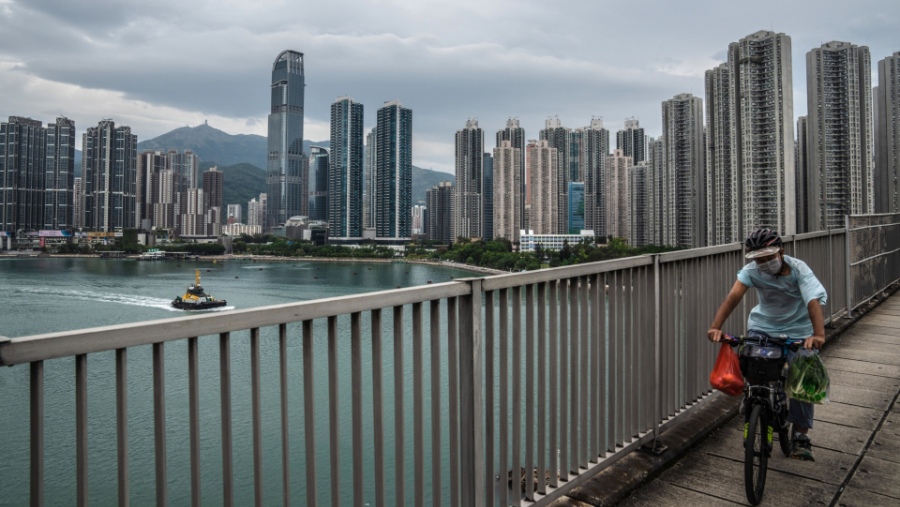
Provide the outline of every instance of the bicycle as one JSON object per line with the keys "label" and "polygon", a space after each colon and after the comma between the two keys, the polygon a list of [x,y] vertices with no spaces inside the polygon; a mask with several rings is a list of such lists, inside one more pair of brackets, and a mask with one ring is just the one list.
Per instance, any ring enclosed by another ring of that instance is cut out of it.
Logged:
{"label": "bicycle", "polygon": [[787,351],[797,351],[804,340],[784,337],[773,337],[755,330],[748,336],[737,336],[723,335],[723,341],[733,346],[739,345],[739,360],[742,373],[745,378],[743,409],[745,415],[744,432],[744,468],[745,490],[748,501],[755,506],[761,502],[765,486],[768,460],[772,450],[773,432],[777,431],[781,450],[787,457],[791,453],[790,430],[787,418],[788,408],[785,390],[786,372],[785,366]]}

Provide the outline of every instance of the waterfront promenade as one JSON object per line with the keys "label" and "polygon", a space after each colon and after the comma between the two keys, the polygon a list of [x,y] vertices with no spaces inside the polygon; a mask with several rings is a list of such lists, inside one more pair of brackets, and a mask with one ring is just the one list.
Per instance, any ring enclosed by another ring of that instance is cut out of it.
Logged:
{"label": "waterfront promenade", "polygon": [[[896,292],[850,325],[829,331],[828,342],[821,352],[831,378],[830,403],[816,407],[815,426],[811,432],[817,462],[803,462],[784,457],[777,445],[770,460],[763,505],[883,506],[900,504],[900,403],[900,295]],[[661,435],[660,441],[670,448],[659,457],[647,452],[633,453],[566,497],[555,502],[553,506],[621,505],[626,507],[707,506],[747,505],[743,482],[742,416],[738,415],[738,399],[719,395],[696,414]]]}

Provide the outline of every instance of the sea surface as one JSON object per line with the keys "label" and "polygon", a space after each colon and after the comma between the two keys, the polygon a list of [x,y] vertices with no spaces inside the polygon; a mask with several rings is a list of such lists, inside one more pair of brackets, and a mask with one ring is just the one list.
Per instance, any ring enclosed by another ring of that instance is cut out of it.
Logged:
{"label": "sea surface", "polygon": [[[122,259],[64,258],[0,258],[0,336],[14,337],[182,316],[186,313],[171,307],[170,302],[193,282],[195,269],[199,269],[205,291],[229,303],[221,312],[441,282],[473,275],[467,271],[441,266],[403,263],[361,263],[247,260],[142,262]],[[45,496],[47,505],[72,505],[76,501],[74,358],[45,361]],[[88,496],[92,505],[116,505],[115,352],[88,355]],[[27,505],[29,478],[29,369],[26,364],[0,369],[0,505]],[[128,395],[129,495],[132,506],[155,503],[152,374],[152,346],[128,349]],[[165,344],[167,484],[170,505],[190,504],[190,486],[186,342],[177,341]],[[222,504],[218,337],[200,337],[200,363],[202,502],[211,505]],[[235,332],[231,338],[232,378],[234,491],[236,505],[253,504],[252,428],[248,332]],[[263,330],[261,342],[264,505],[282,502],[278,342],[274,330]],[[306,504],[302,369],[302,351],[297,324],[288,327],[291,504]],[[319,504],[328,504],[330,478],[327,341],[323,323],[317,323],[315,348],[317,464],[316,469]],[[349,394],[341,399],[340,446],[341,505],[352,503]],[[391,324],[385,324],[384,338],[385,414],[393,413]],[[393,504],[393,435],[385,434],[389,504]],[[373,496],[371,437],[365,437],[366,500]],[[339,392],[350,392],[350,361],[342,359],[337,373]],[[364,386],[370,391],[371,345],[363,345]],[[407,439],[411,437],[411,382],[405,387]],[[349,340],[340,340],[338,355],[349,359]],[[430,383],[429,363],[430,347],[425,343],[425,383]],[[365,399],[363,411],[371,421],[371,399]],[[415,472],[407,457],[405,481]],[[412,356],[409,342],[402,345],[404,357]],[[410,360],[404,360],[404,372],[411,374]],[[349,326],[344,318],[339,323],[342,334]],[[428,428],[430,410],[424,411]],[[440,355],[446,359],[446,343]]]}

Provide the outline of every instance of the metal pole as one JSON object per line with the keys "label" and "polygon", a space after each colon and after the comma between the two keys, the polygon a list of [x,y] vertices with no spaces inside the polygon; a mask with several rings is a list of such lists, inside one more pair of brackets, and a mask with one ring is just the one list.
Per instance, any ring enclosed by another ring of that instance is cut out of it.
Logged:
{"label": "metal pole", "polygon": [[477,507],[485,506],[484,462],[483,453],[484,424],[483,417],[483,393],[481,337],[482,282],[480,278],[465,280],[471,287],[470,295],[461,297],[459,339],[458,343],[460,364],[459,387],[460,417],[460,448],[462,504]]}
{"label": "metal pole", "polygon": [[661,323],[660,319],[661,315],[661,294],[660,271],[659,255],[654,253],[653,258],[654,288],[654,313],[653,322],[654,344],[654,359],[655,363],[654,372],[654,399],[653,432],[654,436],[653,445],[653,449],[657,449],[657,441],[659,434],[659,426],[662,412],[661,407],[661,399],[660,392],[662,388],[660,384],[660,370],[661,366],[660,343]]}
{"label": "metal pole", "polygon": [[845,214],[845,225],[846,235],[845,239],[846,267],[846,284],[847,314],[848,319],[852,317],[853,304],[852,297],[852,290],[851,267],[852,262],[851,255],[851,240],[852,238],[850,226],[850,216]]}

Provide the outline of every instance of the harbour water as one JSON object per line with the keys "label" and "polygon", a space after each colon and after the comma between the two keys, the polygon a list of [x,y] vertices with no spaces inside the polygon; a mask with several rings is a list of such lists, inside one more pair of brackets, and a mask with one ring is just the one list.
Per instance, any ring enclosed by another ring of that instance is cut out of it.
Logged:
{"label": "harbour water", "polygon": [[[105,259],[32,258],[0,260],[0,335],[13,337],[181,316],[169,303],[193,281],[194,269],[200,269],[204,288],[215,297],[229,301],[223,311],[256,307],[439,282],[472,275],[466,271],[440,266],[400,263],[343,263],[248,260],[159,262]],[[45,490],[47,506],[75,504],[75,438],[74,359],[68,358],[45,362]],[[88,356],[89,495],[92,505],[116,504],[116,453],[114,352]],[[28,447],[28,366],[22,365],[0,369],[0,505],[23,505],[28,503],[29,458]],[[151,347],[139,347],[128,351],[128,393],[129,495],[133,506],[155,503]],[[184,505],[190,502],[189,450],[186,342],[166,344],[166,399],[168,488],[170,505]],[[218,342],[212,337],[200,339],[200,366],[202,495],[204,503],[215,505],[222,503]],[[242,506],[253,502],[252,419],[250,409],[249,342],[237,332],[232,340],[232,384],[235,503]],[[281,467],[278,342],[264,332],[261,346],[263,414],[264,504],[281,502]],[[299,505],[305,504],[305,483],[302,408],[302,359],[298,326],[291,325],[288,351],[291,435],[290,453],[292,498]],[[316,432],[326,442],[329,428],[327,396],[319,393],[327,386],[326,347],[316,347]],[[329,461],[327,449],[317,450],[320,503],[328,503],[327,486]],[[350,455],[341,455],[341,469],[349,475],[340,497],[349,501]],[[343,361],[339,375],[340,388],[349,390],[349,362]],[[349,420],[340,422],[341,431],[349,453]],[[392,358],[393,344],[385,343],[384,358]],[[343,340],[339,353],[349,354],[349,340]],[[386,435],[385,449],[393,449],[392,436]],[[387,397],[385,411],[391,413],[393,400]],[[365,467],[370,474],[373,461],[368,456]],[[386,380],[385,389],[389,394],[392,383]],[[385,456],[390,469],[393,457]],[[370,402],[363,409],[370,414]]]}

